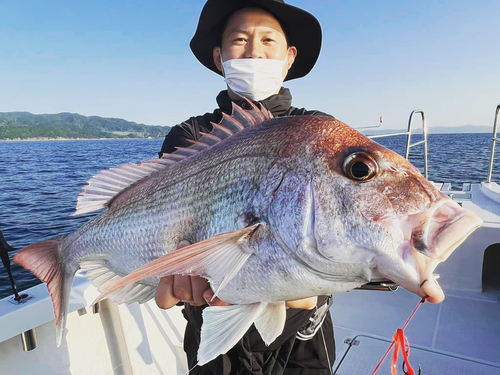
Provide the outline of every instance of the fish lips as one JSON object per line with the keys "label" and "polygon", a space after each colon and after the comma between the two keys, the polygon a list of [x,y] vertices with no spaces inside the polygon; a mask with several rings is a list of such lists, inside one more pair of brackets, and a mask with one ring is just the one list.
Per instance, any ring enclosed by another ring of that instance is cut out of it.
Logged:
{"label": "fish lips", "polygon": [[[410,239],[411,246],[417,251],[430,258],[437,259],[444,262],[458,246],[475,230],[481,226],[483,222],[481,218],[472,211],[464,209],[454,201],[448,200],[436,205],[433,209],[429,210],[423,219],[412,229]],[[418,220],[420,214],[416,214]]]}
{"label": "fish lips", "polygon": [[[433,303],[438,303],[444,301],[444,293],[433,275],[438,264],[444,261],[467,239],[469,235],[482,225],[483,221],[478,215],[469,210],[464,209],[455,202],[448,198],[435,203],[431,208],[421,213],[410,215],[404,220],[401,226],[405,240],[398,249],[402,259],[407,263],[413,263],[419,276],[420,284],[405,285],[404,280],[400,285]],[[412,258],[412,262],[408,262],[408,254]]]}

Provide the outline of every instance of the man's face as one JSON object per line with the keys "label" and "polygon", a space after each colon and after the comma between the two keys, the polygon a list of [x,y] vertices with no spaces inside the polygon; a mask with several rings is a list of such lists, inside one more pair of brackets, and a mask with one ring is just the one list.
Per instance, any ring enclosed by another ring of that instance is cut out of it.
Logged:
{"label": "man's face", "polygon": [[234,59],[251,58],[256,58],[273,59],[282,61],[287,60],[283,68],[283,77],[284,79],[293,62],[297,53],[296,47],[288,47],[284,33],[279,22],[269,13],[259,8],[244,8],[234,13],[229,19],[222,36],[222,47],[214,47],[214,62],[222,73],[221,55],[223,61]]}

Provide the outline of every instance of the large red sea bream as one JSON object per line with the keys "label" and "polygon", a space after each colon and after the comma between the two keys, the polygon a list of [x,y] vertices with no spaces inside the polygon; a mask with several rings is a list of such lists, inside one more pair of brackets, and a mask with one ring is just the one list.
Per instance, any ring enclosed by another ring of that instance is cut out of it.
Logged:
{"label": "large red sea bream", "polygon": [[[222,122],[192,146],[139,165],[130,164],[102,172],[92,178],[79,196],[76,214],[109,208],[72,234],[28,246],[15,256],[14,261],[30,270],[47,284],[54,306],[59,345],[62,339],[71,284],[75,273],[80,267],[87,270],[92,281],[102,293],[118,303],[145,302],[153,297],[161,276],[176,274],[200,275],[206,278],[219,298],[234,305],[226,307],[209,307],[204,310],[201,342],[198,357],[200,366],[230,349],[254,322],[266,343],[271,343],[282,331],[285,319],[285,301],[350,290],[368,282],[387,279],[432,302],[442,302],[444,295],[433,275],[436,266],[447,258],[482,222],[477,215],[461,207],[436,189],[404,158],[372,141],[338,120],[315,116],[300,116],[271,119],[268,111],[255,108],[249,111],[234,106],[233,116],[224,116]],[[188,240],[192,245],[175,251],[182,240]]]}

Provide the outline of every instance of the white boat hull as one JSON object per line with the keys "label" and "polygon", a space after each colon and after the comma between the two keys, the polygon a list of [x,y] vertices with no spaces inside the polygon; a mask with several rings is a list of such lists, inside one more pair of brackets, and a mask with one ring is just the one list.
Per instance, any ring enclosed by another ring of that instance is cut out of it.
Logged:
{"label": "white boat hull", "polygon": [[[77,276],[73,286],[67,325],[67,331],[61,347],[56,348],[55,327],[51,303],[44,285],[39,285],[25,292],[35,295],[35,299],[24,305],[14,306],[5,299],[0,302],[0,336],[0,374],[32,375],[105,374],[184,374],[188,372],[187,362],[182,346],[185,323],[180,306],[166,311],[158,308],[154,300],[144,304],[118,305],[111,303],[107,300],[99,304],[99,313],[93,313],[93,308],[89,306],[98,294],[94,287],[82,276]],[[35,329],[37,347],[29,351],[24,351],[20,334],[32,328]],[[50,320],[40,324],[39,317],[51,316]],[[81,315],[77,309],[86,309],[86,314]],[[8,308],[11,314],[5,313]]]}

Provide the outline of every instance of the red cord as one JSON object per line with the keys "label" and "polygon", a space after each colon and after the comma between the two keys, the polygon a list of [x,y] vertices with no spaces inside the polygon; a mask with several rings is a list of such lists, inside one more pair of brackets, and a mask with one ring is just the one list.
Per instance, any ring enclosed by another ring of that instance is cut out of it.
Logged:
{"label": "red cord", "polygon": [[404,330],[407,326],[417,311],[421,304],[425,302],[427,298],[423,298],[418,304],[402,328],[398,329],[390,346],[374,370],[371,375],[373,375],[378,371],[391,349],[395,346],[392,359],[391,366],[391,375],[397,375],[397,362],[400,349],[401,349],[404,361],[406,365],[408,375],[414,375],[414,371],[411,367],[408,359],[409,355],[410,347],[408,340],[404,334]]}

